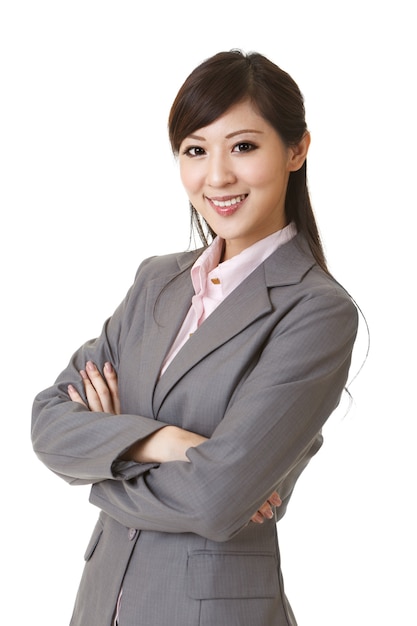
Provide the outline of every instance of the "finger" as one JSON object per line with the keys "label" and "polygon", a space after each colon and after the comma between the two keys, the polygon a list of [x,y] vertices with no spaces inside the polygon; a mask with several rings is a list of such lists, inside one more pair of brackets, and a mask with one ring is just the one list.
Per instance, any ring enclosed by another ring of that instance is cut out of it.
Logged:
{"label": "finger", "polygon": [[72,401],[77,402],[82,405],[88,408],[88,407],[84,401],[81,396],[73,385],[68,385],[68,388],[67,388],[69,396]]}
{"label": "finger", "polygon": [[107,362],[104,366],[104,375],[109,389],[111,394],[114,413],[119,415],[121,413],[119,395],[117,374],[111,364],[112,363]]}
{"label": "finger", "polygon": [[251,521],[258,524],[262,524],[264,521],[264,517],[260,512],[256,512],[251,518]]}
{"label": "finger", "polygon": [[263,517],[267,519],[271,519],[274,515],[273,509],[268,501],[262,505],[258,511]]}
{"label": "finger", "polygon": [[279,495],[275,490],[268,499],[268,502],[273,506],[280,506],[282,503],[282,501]]}
{"label": "finger", "polygon": [[95,411],[102,412],[103,408],[99,395],[96,390],[88,374],[85,370],[81,370],[80,373],[84,386],[87,399],[88,406],[91,411]]}
{"label": "finger", "polygon": [[89,360],[86,365],[86,372],[98,397],[99,402],[102,408],[92,409],[111,413],[115,413],[112,396],[110,390],[106,381],[103,377],[94,363]]}

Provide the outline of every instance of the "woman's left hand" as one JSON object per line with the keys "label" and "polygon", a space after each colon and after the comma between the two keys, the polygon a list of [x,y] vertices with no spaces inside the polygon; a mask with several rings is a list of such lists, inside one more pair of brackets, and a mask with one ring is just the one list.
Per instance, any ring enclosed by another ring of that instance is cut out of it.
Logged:
{"label": "woman's left hand", "polygon": [[272,519],[274,516],[274,507],[280,506],[282,503],[281,499],[278,493],[275,490],[268,499],[260,508],[251,518],[251,521],[255,523],[262,524],[265,519]]}
{"label": "woman's left hand", "polygon": [[103,377],[94,363],[88,360],[85,370],[81,370],[80,374],[82,378],[87,399],[87,405],[74,386],[68,385],[68,393],[71,400],[80,403],[91,411],[105,412],[119,415],[121,413],[118,386],[117,375],[113,367],[109,362],[105,363],[103,370],[104,378]]}

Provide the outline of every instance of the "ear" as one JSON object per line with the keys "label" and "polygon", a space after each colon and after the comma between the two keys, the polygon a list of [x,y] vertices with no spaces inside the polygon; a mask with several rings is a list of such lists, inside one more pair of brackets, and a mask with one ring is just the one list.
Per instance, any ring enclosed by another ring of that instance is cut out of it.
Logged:
{"label": "ear", "polygon": [[311,139],[310,133],[306,131],[300,142],[294,146],[289,147],[289,152],[288,171],[296,171],[300,169],[304,163],[306,159],[308,150],[310,145]]}

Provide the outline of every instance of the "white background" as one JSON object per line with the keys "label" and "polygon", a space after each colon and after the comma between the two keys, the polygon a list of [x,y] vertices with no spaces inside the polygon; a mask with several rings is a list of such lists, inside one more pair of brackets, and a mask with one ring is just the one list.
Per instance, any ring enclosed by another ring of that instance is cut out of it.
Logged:
{"label": "white background", "polygon": [[[313,144],[308,158],[311,193],[331,269],[360,304],[371,330],[371,351],[365,367],[350,388],[355,401],[347,414],[347,397],[326,428],[326,445],[301,479],[280,531],[286,589],[301,626],[385,626],[417,624],[415,601],[416,524],[415,487],[415,232],[416,54],[411,2],[357,1],[238,2],[230,0],[160,2],[71,0],[3,1],[0,6],[0,168],[2,305],[1,310],[2,424],[2,584],[1,624],[68,625],[82,566],[82,556],[98,511],[88,504],[88,487],[70,487],[47,470],[33,454],[29,438],[32,397],[51,384],[79,344],[99,333],[103,322],[125,295],[140,261],[148,255],[182,250],[188,246],[188,207],[167,139],[166,122],[172,99],[188,73],[209,55],[235,47],[262,52],[294,77],[304,94]],[[357,371],[366,351],[366,328],[362,323],[354,367]]]}

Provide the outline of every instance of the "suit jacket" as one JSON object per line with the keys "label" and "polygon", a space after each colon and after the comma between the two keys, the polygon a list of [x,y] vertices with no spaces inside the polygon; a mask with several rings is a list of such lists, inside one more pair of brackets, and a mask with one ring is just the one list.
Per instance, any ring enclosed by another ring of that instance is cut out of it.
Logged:
{"label": "suit jacket", "polygon": [[[322,444],[321,427],[337,405],[346,382],[357,325],[357,309],[343,288],[317,266],[301,235],[279,248],[230,294],[191,337],[160,378],[160,368],[188,310],[193,292],[189,271],[198,251],[151,258],[142,263],[127,297],[104,326],[101,336],[80,348],[52,387],[39,394],[34,403],[32,432],[34,448],[43,463],[71,484],[92,483],[90,501],[102,510],[85,555],[86,562],[71,622],[72,626],[110,626],[119,590],[123,586],[120,626],[285,626],[297,624],[283,589],[276,523],[284,514],[297,478]],[[188,451],[189,462],[141,464],[117,460],[134,442],[171,423],[209,437],[208,441]],[[81,389],[79,373],[88,359],[100,366],[110,360],[118,373],[122,415],[89,412],[69,399],[66,386],[70,383]],[[284,502],[273,519],[258,526],[248,520],[276,488]]]}

